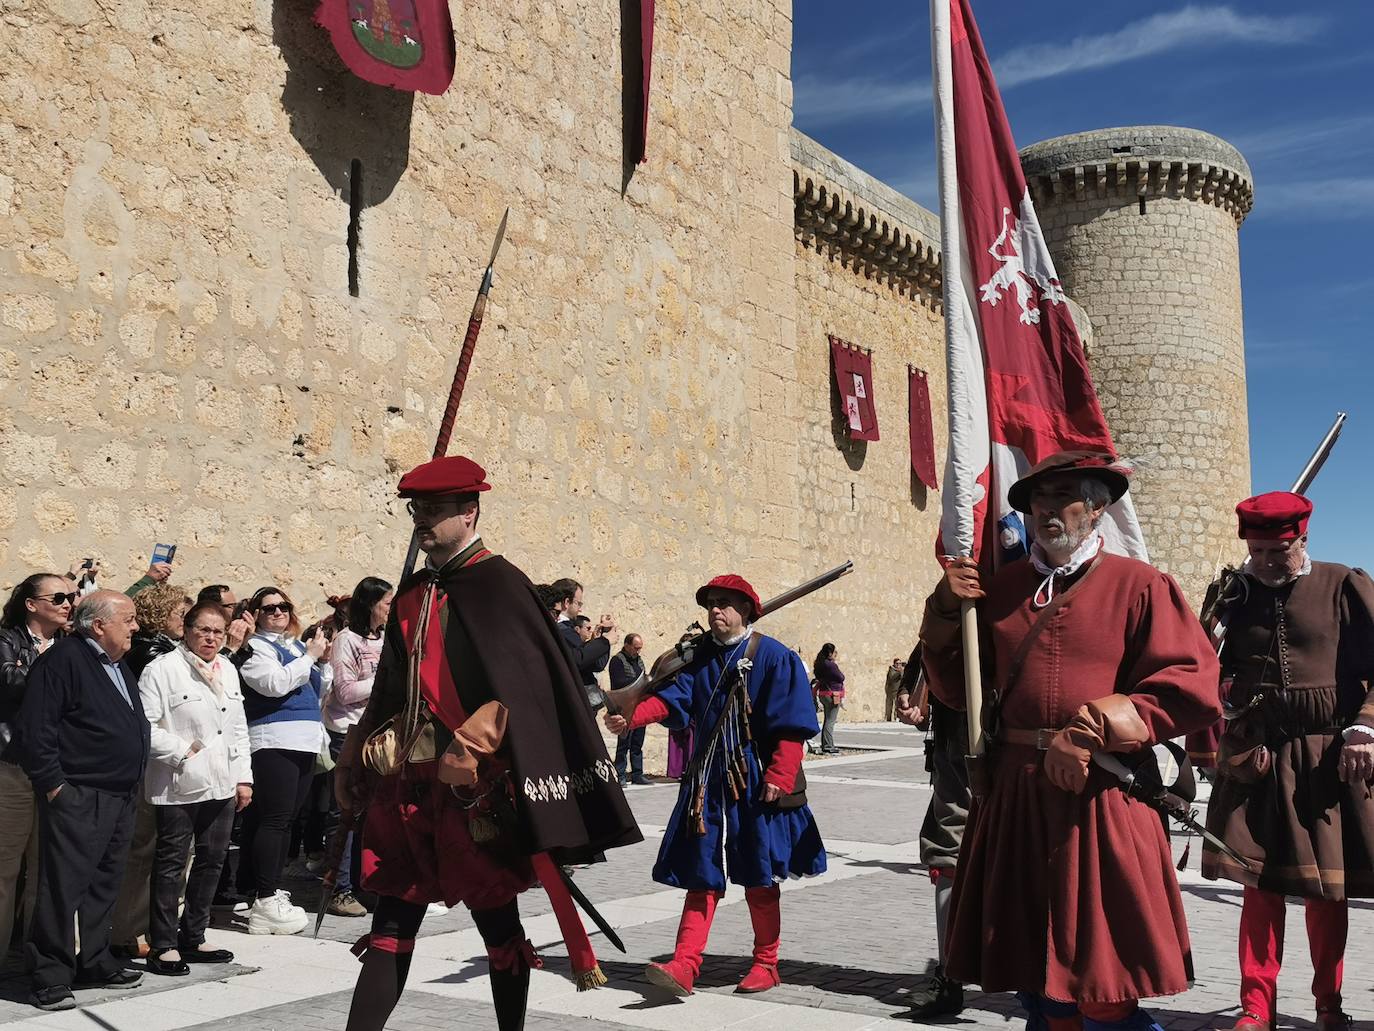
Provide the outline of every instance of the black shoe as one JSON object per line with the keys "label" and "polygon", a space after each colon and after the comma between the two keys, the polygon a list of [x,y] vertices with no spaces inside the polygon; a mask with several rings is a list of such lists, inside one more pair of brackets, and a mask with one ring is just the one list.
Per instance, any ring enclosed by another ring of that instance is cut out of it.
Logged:
{"label": "black shoe", "polygon": [[203,963],[224,964],[233,962],[234,955],[231,951],[224,949],[203,949],[192,947],[183,947],[179,949],[183,961],[187,963]]}
{"label": "black shoe", "polygon": [[959,1014],[964,1008],[962,984],[937,973],[911,990],[907,1000],[910,1010],[907,1016],[914,1020],[936,1016],[950,1016]]}
{"label": "black shoe", "polygon": [[137,986],[143,977],[142,971],[122,968],[103,976],[89,977],[79,977],[73,987],[82,988],[129,988]]}
{"label": "black shoe", "polygon": [[36,989],[30,994],[28,1001],[32,1006],[47,1011],[59,1011],[72,1009],[76,1007],[76,1001],[71,989],[63,984]]}
{"label": "black shoe", "polygon": [[628,785],[629,783],[628,779],[623,775],[618,777],[618,784],[623,787]]}
{"label": "black shoe", "polygon": [[642,774],[632,777],[631,781],[634,785],[643,786],[648,786],[652,784],[650,780]]}
{"label": "black shoe", "polygon": [[190,972],[190,967],[183,959],[171,960],[163,960],[160,955],[150,954],[147,959],[147,969],[153,973],[165,976],[187,976]]}

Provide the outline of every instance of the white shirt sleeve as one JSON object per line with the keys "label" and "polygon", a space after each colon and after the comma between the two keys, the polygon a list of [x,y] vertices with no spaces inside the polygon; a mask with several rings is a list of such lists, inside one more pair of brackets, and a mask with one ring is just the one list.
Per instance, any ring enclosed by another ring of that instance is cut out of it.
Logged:
{"label": "white shirt sleeve", "polygon": [[239,671],[244,686],[265,697],[284,697],[309,681],[314,661],[308,654],[303,654],[283,667],[271,645],[254,638],[249,640],[252,654]]}

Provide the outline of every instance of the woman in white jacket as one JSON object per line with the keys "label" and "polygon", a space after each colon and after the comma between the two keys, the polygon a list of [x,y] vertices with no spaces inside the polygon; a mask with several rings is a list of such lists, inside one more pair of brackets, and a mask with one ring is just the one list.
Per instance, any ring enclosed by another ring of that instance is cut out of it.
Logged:
{"label": "woman in white jacket", "polygon": [[[228,847],[234,814],[252,800],[252,775],[249,740],[241,687],[235,665],[220,653],[227,632],[222,606],[201,602],[184,616],[185,635],[175,650],[151,661],[138,681],[143,709],[151,724],[151,756],[144,783],[147,799],[158,815],[147,967],[158,974],[186,975],[192,962],[228,963],[233,957],[230,951],[205,947],[205,934],[214,895]],[[177,923],[187,856],[194,840],[194,858],[185,886],[185,909]]]}

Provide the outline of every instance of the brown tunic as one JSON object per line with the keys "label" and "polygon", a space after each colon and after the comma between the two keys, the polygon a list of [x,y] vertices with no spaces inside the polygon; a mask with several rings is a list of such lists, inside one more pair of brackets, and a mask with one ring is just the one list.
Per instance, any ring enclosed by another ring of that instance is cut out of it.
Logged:
{"label": "brown tunic", "polygon": [[[1033,991],[1060,1001],[1110,1003],[1185,992],[1193,976],[1188,931],[1166,836],[1157,813],[1125,794],[1112,776],[1094,766],[1082,795],[1058,789],[1043,773],[1043,753],[1023,744],[994,746],[990,793],[974,802],[958,863],[949,928],[947,973],[991,991]],[[1085,704],[1113,694],[1127,694],[1155,742],[1208,725],[1219,715],[1217,660],[1199,624],[1172,578],[1137,560],[1102,554],[1055,595],[1060,600],[1037,635],[1032,630],[1042,615],[1030,603],[1041,576],[1024,560],[1007,565],[988,582],[979,610],[984,674],[1003,695],[1001,718],[1004,727],[1022,730],[1059,729]],[[958,611],[942,611],[930,600],[920,634],[932,693],[952,708],[965,708]],[[1010,662],[1026,646],[1020,679],[1008,688]]]}
{"label": "brown tunic", "polygon": [[1250,872],[1213,850],[1204,851],[1203,874],[1210,879],[1223,878],[1278,893],[1331,900],[1374,896],[1374,789],[1368,784],[1346,785],[1339,780],[1337,762],[1343,739],[1340,731],[1354,722],[1374,724],[1374,581],[1361,570],[1314,561],[1311,572],[1280,588],[1269,588],[1247,576],[1248,594],[1230,610],[1224,674],[1233,677],[1232,702],[1263,694],[1257,707],[1227,724],[1220,751],[1237,755],[1261,743],[1269,752],[1269,768],[1248,785],[1221,764],[1208,809],[1207,827],[1248,859],[1255,868]]}

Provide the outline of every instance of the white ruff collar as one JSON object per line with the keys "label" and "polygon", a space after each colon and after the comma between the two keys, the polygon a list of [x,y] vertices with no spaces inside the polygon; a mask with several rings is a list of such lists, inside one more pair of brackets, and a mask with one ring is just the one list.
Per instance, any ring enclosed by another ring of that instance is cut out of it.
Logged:
{"label": "white ruff collar", "polygon": [[736,635],[728,639],[723,639],[712,633],[712,639],[719,645],[723,647],[728,647],[737,644],[748,636],[752,631],[752,624],[746,624]]}
{"label": "white ruff collar", "polygon": [[1079,545],[1065,564],[1058,566],[1050,566],[1048,556],[1038,539],[1033,543],[1030,555],[1030,560],[1034,568],[1045,577],[1033,595],[1032,606],[1037,609],[1045,607],[1052,601],[1054,594],[1054,581],[1056,576],[1067,577],[1072,575],[1098,554],[1105,541],[1097,532]]}

